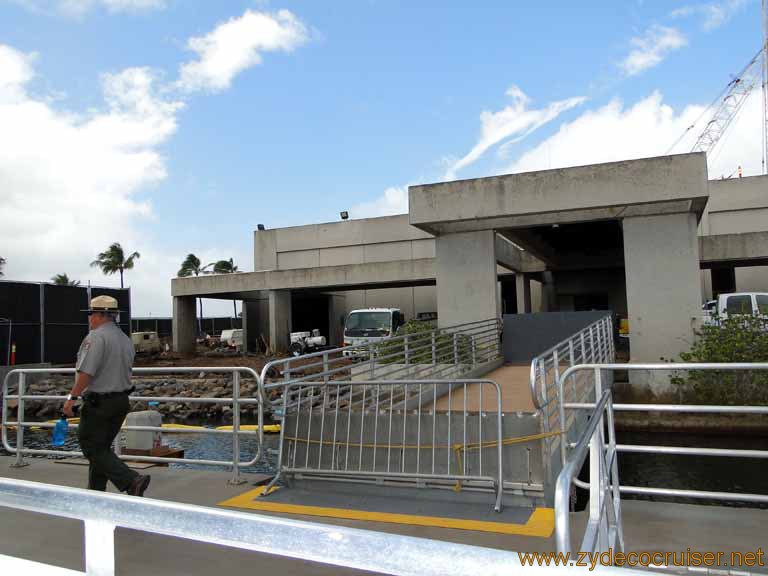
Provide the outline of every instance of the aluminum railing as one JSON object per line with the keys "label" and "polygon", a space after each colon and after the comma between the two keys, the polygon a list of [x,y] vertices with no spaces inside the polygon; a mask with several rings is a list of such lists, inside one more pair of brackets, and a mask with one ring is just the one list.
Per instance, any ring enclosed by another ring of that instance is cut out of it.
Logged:
{"label": "aluminum railing", "polygon": [[501,358],[501,319],[495,318],[443,328],[435,328],[421,332],[397,336],[362,345],[344,347],[270,361],[261,370],[261,379],[267,390],[282,389],[285,383],[316,382],[327,382],[331,380],[417,380],[454,378],[459,377],[482,365]]}
{"label": "aluminum railing", "polygon": [[[501,390],[497,383],[489,380],[415,380],[411,381],[329,382],[319,384],[300,382],[285,384],[284,403],[285,414],[281,430],[278,475],[272,480],[272,486],[284,475],[295,474],[384,482],[391,482],[459,488],[492,490],[496,496],[494,508],[500,511],[503,487]],[[447,398],[447,405],[438,410],[438,400]],[[352,391],[342,403],[342,390]],[[485,410],[484,399],[493,407]],[[470,407],[476,396],[478,404]]]}
{"label": "aluminum railing", "polygon": [[565,369],[582,363],[612,362],[615,358],[615,349],[612,320],[612,315],[608,314],[535,357],[531,363],[529,384],[534,405],[541,413],[541,426],[545,437],[542,441],[545,453],[544,464],[547,471],[547,476],[551,476],[549,456],[564,445],[559,436],[549,434],[558,430],[563,431],[569,427],[573,418],[564,424],[559,422],[560,408],[563,400],[574,402],[584,402],[595,399],[591,389],[583,379],[574,379],[566,391],[567,397],[562,396],[558,389],[558,380]]}
{"label": "aluminum railing", "polygon": [[[117,527],[250,551],[275,555],[309,562],[399,576],[465,576],[469,574],[482,574],[486,576],[505,576],[523,571],[521,556],[516,552],[303,521],[258,514],[243,513],[193,505],[98,492],[13,479],[0,478],[0,506],[20,510],[83,521],[85,539],[85,572],[0,554],[0,568],[3,574],[44,576],[63,575],[114,576],[116,569],[114,533]],[[602,571],[631,576],[638,575],[640,571],[623,568],[601,568]],[[559,569],[539,565],[525,566],[525,570],[549,574]],[[175,571],[171,557],[166,566],[158,566],[159,573]]]}
{"label": "aluminum railing", "polygon": [[551,408],[552,414],[557,414],[557,403],[559,399],[557,384],[560,374],[568,368],[581,364],[607,363],[613,361],[615,354],[612,319],[611,314],[607,315],[591,324],[538,355],[531,361],[530,382],[531,393],[536,409],[543,409],[553,403],[555,407]]}
{"label": "aluminum railing", "polygon": [[[590,421],[557,479],[555,490],[556,537],[558,552],[571,552],[570,507],[571,486],[575,483],[588,453],[590,458],[589,507],[589,515],[582,542],[578,548],[579,552],[623,552],[624,548],[620,498],[616,439],[610,390],[605,390],[591,413]],[[609,439],[606,443],[606,428]]]}
{"label": "aluminum railing", "polygon": [[[172,432],[180,434],[217,434],[230,435],[232,439],[232,460],[182,459],[182,463],[215,466],[231,466],[233,472],[232,483],[240,483],[240,469],[255,466],[262,458],[263,452],[264,406],[267,402],[262,382],[258,373],[247,367],[138,367],[133,369],[134,376],[149,374],[184,374],[215,373],[232,375],[232,397],[203,398],[188,396],[163,397],[130,395],[130,402],[165,402],[199,404],[232,405],[232,430],[220,430],[204,427],[192,429],[174,428]],[[0,425],[3,448],[12,454],[16,454],[16,466],[24,466],[24,455],[83,456],[79,451],[24,448],[25,429],[33,427],[42,428],[53,428],[55,424],[25,420],[25,402],[30,401],[48,401],[65,403],[65,395],[29,395],[26,389],[26,376],[33,374],[75,374],[75,368],[40,368],[36,369],[14,369],[7,374],[3,382],[2,393],[2,420]],[[240,408],[244,405],[256,405],[258,430],[253,432],[240,429]],[[256,454],[246,462],[241,461],[240,436],[253,436],[257,438]],[[244,374],[254,378],[257,384],[257,393],[255,397],[240,397],[241,378]],[[136,461],[162,463],[180,463],[179,459],[156,456],[120,455],[121,458]],[[166,428],[146,426],[124,426],[122,430],[169,432]],[[17,420],[9,420],[9,400],[17,401]],[[16,394],[8,393],[13,376],[17,377]],[[16,443],[13,447],[9,441],[9,432],[14,428]],[[71,424],[71,428],[77,428],[77,424]]]}
{"label": "aluminum railing", "polygon": [[[616,444],[612,413],[625,411],[630,412],[699,413],[745,415],[768,415],[768,406],[750,406],[629,403],[612,404],[608,390],[603,390],[603,374],[607,372],[624,371],[668,372],[676,373],[692,371],[768,371],[768,363],[669,363],[664,364],[588,364],[573,366],[564,371],[558,380],[558,394],[563,397],[567,381],[580,373],[592,374],[595,397],[600,399],[598,403],[584,402],[561,402],[559,420],[566,434],[563,438],[561,454],[564,467],[558,479],[556,499],[556,509],[559,546],[570,546],[566,531],[568,492],[571,483],[590,492],[590,522],[593,522],[593,505],[600,514],[608,514],[607,507],[593,501],[595,491],[601,494],[609,489],[614,500],[617,494],[630,494],[688,498],[732,502],[768,503],[768,495],[736,492],[723,492],[657,487],[633,486],[620,486],[616,457],[619,452],[738,458],[768,458],[768,450],[751,450],[649,445],[634,445]],[[576,443],[568,442],[566,410],[590,412],[590,422]],[[590,465],[590,482],[584,482],[575,477],[584,458],[587,448],[596,455],[604,452],[605,467],[597,469]],[[604,444],[603,421],[607,425],[609,444]],[[620,513],[617,505],[616,519],[620,536]],[[601,518],[597,524],[604,526],[611,518]],[[595,439],[599,428],[600,440]]]}

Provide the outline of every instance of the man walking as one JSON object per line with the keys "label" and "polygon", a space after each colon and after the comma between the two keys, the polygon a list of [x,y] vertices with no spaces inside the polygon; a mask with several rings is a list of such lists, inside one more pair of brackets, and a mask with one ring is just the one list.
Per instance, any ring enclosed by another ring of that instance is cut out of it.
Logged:
{"label": "man walking", "polygon": [[141,475],[132,470],[113,453],[111,446],[129,410],[129,395],[132,390],[130,378],[135,354],[133,344],[116,323],[118,308],[117,300],[109,296],[98,296],[92,299],[88,310],[90,331],[81,344],[77,356],[75,384],[64,405],[64,413],[69,417],[73,416],[73,404],[80,396],[84,400],[78,430],[79,442],[83,453],[89,462],[88,489],[105,491],[109,479],[121,492],[142,497],[150,481],[150,475]]}

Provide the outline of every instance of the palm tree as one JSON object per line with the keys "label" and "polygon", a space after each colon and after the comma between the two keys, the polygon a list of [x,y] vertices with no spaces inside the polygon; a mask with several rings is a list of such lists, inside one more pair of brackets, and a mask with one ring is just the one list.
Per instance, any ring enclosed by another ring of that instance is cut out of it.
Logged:
{"label": "palm tree", "polygon": [[57,274],[52,277],[51,280],[55,285],[72,286],[79,286],[81,282],[74,280],[70,280],[65,272],[64,274]]}
{"label": "palm tree", "polygon": [[3,273],[3,268],[6,263],[6,259],[2,257],[0,257],[0,276],[1,278],[4,274]]}
{"label": "palm tree", "polygon": [[[189,253],[181,265],[181,267],[177,274],[178,277],[189,277],[193,275],[196,276],[207,273],[207,269],[214,264],[208,264],[202,267],[200,260],[194,254]],[[198,333],[202,335],[202,319],[203,315],[202,298],[199,298],[200,314],[198,320]]]}
{"label": "palm tree", "polygon": [[109,275],[120,272],[121,288],[124,288],[123,279],[123,271],[134,268],[134,262],[140,258],[138,251],[133,253],[126,259],[124,255],[124,251],[122,247],[119,243],[112,243],[106,251],[98,254],[97,259],[91,263],[91,267],[99,267],[105,275]]}
{"label": "palm tree", "polygon": [[[238,267],[234,263],[232,257],[228,260],[220,260],[213,264],[213,274],[227,274],[234,273],[238,271]],[[236,318],[238,317],[237,312],[236,304],[236,300],[233,300],[234,316]]]}

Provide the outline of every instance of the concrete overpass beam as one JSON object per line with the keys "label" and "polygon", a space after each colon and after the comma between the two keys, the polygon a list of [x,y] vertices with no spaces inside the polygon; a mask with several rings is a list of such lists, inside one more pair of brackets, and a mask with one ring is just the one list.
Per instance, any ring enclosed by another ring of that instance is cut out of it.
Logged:
{"label": "concrete overpass beam", "polygon": [[469,322],[496,318],[498,311],[498,297],[495,245],[497,236],[493,230],[480,231],[445,235],[436,238],[436,270],[438,321],[440,328]]}
{"label": "concrete overpass beam", "polygon": [[195,342],[197,329],[196,304],[196,298],[192,297],[173,297],[173,318],[172,322],[173,342],[173,350],[179,353],[190,354],[195,352]]}
{"label": "concrete overpass beam", "polygon": [[[699,259],[699,245],[697,235],[697,218],[694,213],[628,218],[623,221],[626,284],[629,319],[631,362],[658,362],[662,358],[677,358],[681,352],[688,350],[693,340],[693,329],[701,313]],[[645,381],[653,384],[655,393],[664,392],[668,385],[668,375],[657,373],[658,377]]]}
{"label": "concrete overpass beam", "polygon": [[275,352],[286,352],[290,343],[289,339],[292,323],[291,290],[271,290],[269,293],[269,323],[270,345]]}

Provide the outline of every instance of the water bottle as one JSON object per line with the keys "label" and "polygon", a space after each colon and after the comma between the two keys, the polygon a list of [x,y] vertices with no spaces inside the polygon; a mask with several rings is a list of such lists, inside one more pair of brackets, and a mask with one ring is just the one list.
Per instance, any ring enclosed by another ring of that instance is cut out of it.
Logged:
{"label": "water bottle", "polygon": [[54,427],[53,434],[53,438],[52,443],[54,447],[60,447],[64,445],[68,432],[68,423],[66,418],[63,414],[60,419],[56,423]]}

